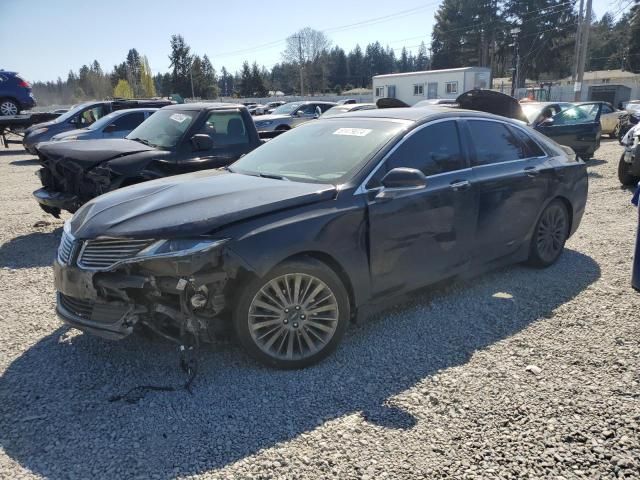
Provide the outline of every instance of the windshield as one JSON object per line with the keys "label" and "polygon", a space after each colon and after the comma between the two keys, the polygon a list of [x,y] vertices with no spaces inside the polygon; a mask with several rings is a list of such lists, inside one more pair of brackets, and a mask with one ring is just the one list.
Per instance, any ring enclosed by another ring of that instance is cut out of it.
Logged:
{"label": "windshield", "polygon": [[54,123],[59,123],[64,122],[77,114],[82,110],[90,104],[83,103],[85,104],[81,104],[72,106],[69,110],[53,120]]}
{"label": "windshield", "polygon": [[308,122],[268,142],[245,156],[231,166],[230,171],[246,174],[283,177],[287,179],[305,182],[341,184],[345,182],[361,169],[368,160],[394,136],[406,126],[404,122],[380,121],[360,118],[342,119]]}
{"label": "windshield", "polygon": [[272,113],[275,114],[290,114],[295,110],[301,106],[301,104],[299,103],[289,103],[282,105],[274,110]]}
{"label": "windshield", "polygon": [[199,111],[176,110],[172,109],[165,110],[161,109],[152,115],[126,136],[127,139],[134,140],[154,147],[158,147],[164,149],[170,149],[176,146],[182,136],[193,122]]}

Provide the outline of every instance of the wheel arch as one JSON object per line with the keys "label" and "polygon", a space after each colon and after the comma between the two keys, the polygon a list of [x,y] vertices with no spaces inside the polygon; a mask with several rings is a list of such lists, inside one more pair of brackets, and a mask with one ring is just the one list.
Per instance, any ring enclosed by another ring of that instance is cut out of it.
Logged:
{"label": "wheel arch", "polygon": [[[352,281],[347,272],[340,262],[333,256],[325,252],[314,250],[309,250],[292,254],[274,263],[267,271],[271,271],[286,262],[311,258],[322,263],[332,270],[338,277],[343,284],[347,293],[351,312],[351,317],[354,318],[358,307],[358,301]],[[246,268],[240,267],[237,272],[234,283],[241,285],[250,279],[262,276],[258,272],[250,270]]]}

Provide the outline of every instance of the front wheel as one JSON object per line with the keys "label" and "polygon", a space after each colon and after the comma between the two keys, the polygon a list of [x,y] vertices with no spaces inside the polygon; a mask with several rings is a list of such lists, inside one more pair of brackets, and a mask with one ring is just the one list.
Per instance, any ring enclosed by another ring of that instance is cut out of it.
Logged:
{"label": "front wheel", "polygon": [[618,176],[620,183],[624,186],[635,186],[640,179],[637,177],[631,174],[631,164],[624,161],[624,152],[620,158],[618,166]]}
{"label": "front wheel", "polygon": [[553,200],[545,209],[542,213],[535,228],[531,243],[530,252],[528,263],[535,267],[542,268],[550,266],[557,261],[563,250],[569,234],[569,215],[565,204],[559,200]]}
{"label": "front wheel", "polygon": [[347,293],[341,279],[326,265],[312,258],[304,258],[281,264],[264,277],[251,280],[242,291],[234,313],[234,326],[239,340],[251,356],[264,363],[277,368],[289,369],[306,367],[323,359],[336,348],[347,327],[350,316],[350,307]]}

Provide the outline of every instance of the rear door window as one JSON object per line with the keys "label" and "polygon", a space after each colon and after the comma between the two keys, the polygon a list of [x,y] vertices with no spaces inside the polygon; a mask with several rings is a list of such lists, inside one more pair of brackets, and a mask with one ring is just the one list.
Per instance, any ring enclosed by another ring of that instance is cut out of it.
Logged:
{"label": "rear door window", "polygon": [[518,128],[514,127],[509,127],[512,132],[525,146],[527,150],[527,157],[541,157],[546,155],[539,145],[528,135],[524,132]]}
{"label": "rear door window", "polygon": [[244,120],[239,112],[231,112],[215,111],[210,113],[204,125],[199,133],[203,133],[208,135],[213,139],[214,147],[225,145],[243,145],[249,143],[249,139],[248,134],[245,128]]}
{"label": "rear door window", "polygon": [[446,121],[429,125],[417,131],[404,140],[387,160],[387,171],[402,167],[418,169],[428,176],[444,173],[461,169],[465,167],[464,158],[461,151],[457,126],[455,121]]}
{"label": "rear door window", "polygon": [[500,163],[527,158],[529,157],[526,147],[503,123],[499,122],[479,120],[468,120],[467,123],[469,130],[472,147],[475,152],[474,158],[472,162],[474,166],[479,166]]}

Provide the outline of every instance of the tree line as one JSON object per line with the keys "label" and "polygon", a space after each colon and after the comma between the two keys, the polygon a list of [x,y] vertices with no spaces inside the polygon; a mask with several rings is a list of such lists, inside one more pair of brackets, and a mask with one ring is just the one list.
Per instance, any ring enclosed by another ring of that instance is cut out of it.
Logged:
{"label": "tree line", "polygon": [[[109,72],[104,71],[97,60],[80,68],[78,72],[70,71],[66,80],[59,78],[54,82],[34,82],[34,93],[42,104],[68,104],[84,100],[111,97],[145,97],[177,95],[207,99],[222,97],[264,97],[278,90],[287,94],[340,93],[357,88],[370,88],[372,75],[469,66],[486,66],[491,68],[494,77],[509,76],[512,70],[517,49],[520,60],[519,82],[522,87],[526,79],[541,80],[561,78],[570,75],[574,63],[577,14],[574,2],[565,0],[443,0],[435,15],[435,22],[429,46],[423,41],[409,48],[394,49],[375,41],[362,48],[358,45],[348,51],[332,43],[325,33],[306,27],[287,38],[280,62],[269,69],[245,59],[239,71],[232,73],[224,66],[217,72],[208,56],[194,53],[182,35],[172,35],[170,41],[170,71],[153,75],[146,57],[133,48],[129,50],[124,60]],[[621,68],[640,73],[640,2],[636,0],[629,12],[606,13],[601,19],[592,18],[586,70]]]}

